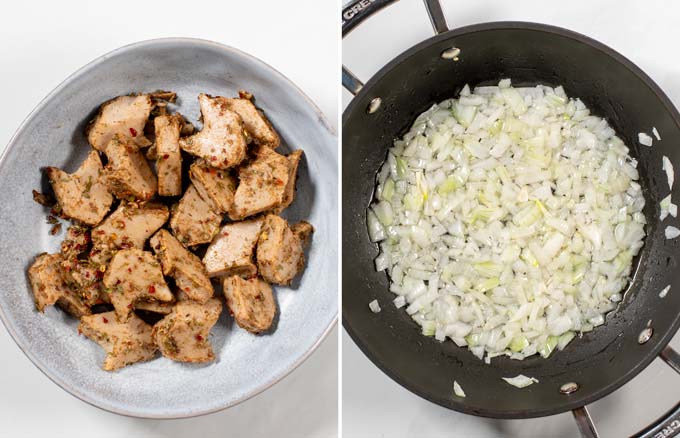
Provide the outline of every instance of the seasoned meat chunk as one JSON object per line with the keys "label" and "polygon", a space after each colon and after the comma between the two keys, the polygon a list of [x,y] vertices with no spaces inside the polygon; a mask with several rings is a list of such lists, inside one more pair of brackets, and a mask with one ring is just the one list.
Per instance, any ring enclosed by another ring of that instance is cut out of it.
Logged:
{"label": "seasoned meat chunk", "polygon": [[176,304],[172,312],[156,324],[153,329],[153,337],[163,356],[176,361],[197,363],[213,361],[215,357],[209,339],[210,330],[217,321],[222,309],[222,305],[218,299],[213,298],[202,304],[191,301],[181,301]]}
{"label": "seasoned meat chunk", "polygon": [[277,133],[274,129],[269,121],[262,112],[258,110],[250,99],[242,98],[224,98],[227,109],[237,113],[243,121],[246,131],[256,144],[266,146],[275,150],[280,144],[280,139]]}
{"label": "seasoned meat chunk", "polygon": [[258,241],[256,255],[259,273],[267,282],[285,285],[289,285],[297,274],[303,269],[305,261],[304,256],[304,249],[313,230],[312,226],[305,222],[294,225],[293,228],[289,227],[286,220],[278,216],[270,214],[264,220]]}
{"label": "seasoned meat chunk", "polygon": [[191,154],[205,159],[214,167],[225,169],[238,165],[245,158],[247,145],[245,136],[243,121],[238,114],[228,109],[224,97],[214,97],[201,93],[198,98],[203,120],[203,129],[194,135],[180,139],[180,147]]}
{"label": "seasoned meat chunk", "polygon": [[183,123],[183,119],[181,115],[175,114],[156,117],[154,121],[156,141],[156,163],[158,178],[158,192],[160,196],[176,196],[181,194],[182,186],[181,172],[182,160],[179,145],[180,130]]}
{"label": "seasoned meat chunk", "polygon": [[101,176],[103,168],[99,155],[96,151],[91,151],[86,159],[75,173],[69,174],[55,167],[47,167],[46,171],[63,214],[68,217],[88,225],[97,225],[107,213],[113,200]]}
{"label": "seasoned meat chunk", "polygon": [[170,221],[170,226],[174,234],[182,244],[187,247],[210,242],[218,231],[221,220],[222,219],[200,195],[192,183],[188,188],[178,203],[173,206]]}
{"label": "seasoned meat chunk", "polygon": [[271,327],[276,311],[276,306],[273,295],[271,286],[259,277],[253,277],[248,279],[244,279],[236,275],[224,278],[223,289],[229,310],[234,319],[241,328],[253,333],[258,333],[266,331]]}
{"label": "seasoned meat chunk", "polygon": [[282,205],[289,178],[289,163],[287,158],[264,146],[260,146],[257,150],[255,158],[238,169],[239,183],[234,198],[234,202],[228,216],[233,220],[239,220],[252,215],[278,208]]}
{"label": "seasoned meat chunk", "polygon": [[142,249],[147,239],[167,222],[169,215],[168,208],[161,204],[150,203],[140,206],[133,203],[121,203],[118,208],[99,225],[92,230],[91,234],[94,247],[102,250],[134,247]]}
{"label": "seasoned meat chunk", "polygon": [[190,166],[190,177],[194,186],[204,200],[209,203],[214,211],[220,213],[226,213],[232,206],[237,183],[236,179],[226,171],[209,166],[204,160],[198,160]]}
{"label": "seasoned meat chunk", "polygon": [[144,136],[144,128],[153,106],[152,100],[149,95],[137,95],[135,96],[120,96],[102,104],[98,114],[88,127],[86,133],[89,143],[97,150],[104,151],[111,139],[116,135],[129,138],[138,147],[144,147],[150,144],[149,140]]}
{"label": "seasoned meat chunk", "polygon": [[213,288],[205,268],[198,257],[189,251],[168,231],[161,229],[154,235],[150,241],[150,245],[160,260],[163,270],[163,274],[173,277],[178,288],[182,291],[191,299],[204,304],[213,294]]}
{"label": "seasoned meat chunk", "polygon": [[160,264],[151,253],[135,248],[119,250],[113,257],[103,279],[104,285],[110,289],[111,301],[120,320],[126,322],[131,313],[134,303],[139,300],[157,300],[163,302],[173,301],[174,297],[168,287],[162,274]]}
{"label": "seasoned meat chunk", "polygon": [[282,202],[280,206],[273,211],[279,214],[293,202],[295,195],[295,188],[298,166],[303,154],[303,150],[296,150],[287,156],[288,162],[289,177],[285,189]]}
{"label": "seasoned meat chunk", "polygon": [[157,349],[152,336],[152,327],[147,324],[134,314],[124,322],[119,320],[113,310],[108,312],[81,317],[79,332],[100,345],[107,352],[102,368],[107,371],[112,371],[135,363],[149,360],[154,357]]}
{"label": "seasoned meat chunk", "polygon": [[107,145],[105,151],[108,158],[108,163],[104,169],[104,179],[110,192],[120,199],[128,199],[132,197],[139,200],[149,200],[157,191],[157,180],[143,154],[137,147],[128,140],[115,136]]}
{"label": "seasoned meat chunk", "polygon": [[61,262],[64,260],[60,254],[48,254],[44,253],[39,255],[31,266],[28,271],[29,280],[32,288],[37,309],[41,312],[49,305],[59,304],[64,310],[77,317],[91,313],[89,308],[83,303],[81,298],[77,294],[65,281],[61,267]]}
{"label": "seasoned meat chunk", "polygon": [[241,275],[247,277],[255,275],[257,271],[253,258],[255,248],[263,221],[260,217],[252,220],[230,223],[224,225],[208,248],[203,258],[203,262],[210,277],[229,275]]}

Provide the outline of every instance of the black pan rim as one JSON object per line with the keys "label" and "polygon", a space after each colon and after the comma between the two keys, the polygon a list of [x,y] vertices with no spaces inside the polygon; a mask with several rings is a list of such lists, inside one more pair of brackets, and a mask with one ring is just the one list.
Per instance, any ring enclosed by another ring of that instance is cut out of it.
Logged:
{"label": "black pan rim", "polygon": [[[616,60],[637,77],[652,91],[672,117],[676,125],[680,130],[680,114],[665,93],[646,73],[630,60],[610,47],[583,34],[560,27],[541,23],[514,21],[497,21],[470,25],[450,30],[444,33],[433,36],[415,45],[398,55],[371,77],[349,104],[342,115],[343,129],[350,115],[363,109],[357,107],[384,76],[404,60],[425,48],[437,43],[466,34],[470,34],[492,30],[528,30],[561,36],[589,46]],[[671,340],[680,327],[680,312],[676,317],[670,329],[664,333],[644,358],[628,371],[613,382],[585,397],[569,399],[565,398],[565,403],[559,407],[522,411],[472,408],[455,399],[439,399],[413,385],[408,378],[395,371],[387,364],[382,363],[376,359],[368,345],[362,341],[360,333],[355,331],[345,316],[345,310],[343,305],[342,325],[354,342],[373,364],[394,381],[411,392],[437,405],[463,413],[483,417],[503,419],[520,419],[541,417],[559,414],[587,405],[608,395],[628,382],[645,369],[659,354]]]}

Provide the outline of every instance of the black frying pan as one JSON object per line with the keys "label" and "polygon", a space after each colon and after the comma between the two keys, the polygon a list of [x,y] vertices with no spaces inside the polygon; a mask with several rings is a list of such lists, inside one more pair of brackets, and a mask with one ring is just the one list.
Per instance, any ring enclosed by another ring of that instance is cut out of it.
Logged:
{"label": "black frying pan", "polygon": [[[343,84],[356,95],[343,114],[343,325],[362,351],[391,378],[418,395],[447,408],[471,414],[499,418],[524,418],[551,415],[574,409],[583,433],[595,433],[584,406],[606,395],[630,380],[660,355],[680,372],[680,358],[667,345],[680,325],[680,278],[676,274],[680,260],[679,240],[665,240],[664,226],[678,223],[677,219],[659,224],[659,201],[669,193],[662,167],[663,154],[680,168],[680,115],[660,88],[641,70],[617,52],[585,36],[563,29],[540,24],[513,22],[486,23],[448,31],[437,0],[424,1],[437,35],[412,47],[390,62],[363,86],[343,68]],[[508,76],[515,86],[543,84],[563,86],[570,97],[579,97],[596,115],[606,118],[639,161],[640,181],[646,197],[647,236],[641,253],[636,259],[633,279],[617,311],[607,315],[605,324],[575,340],[563,351],[554,353],[546,360],[537,355],[518,362],[502,356],[488,365],[448,340],[442,343],[424,336],[404,310],[394,308],[386,274],[375,272],[373,261],[379,250],[369,239],[366,226],[366,208],[372,200],[376,175],[394,138],[402,136],[416,117],[434,103],[456,96],[464,85],[494,84]],[[343,35],[382,6],[394,0],[364,0],[352,3],[343,10]],[[538,378],[541,382],[519,390],[500,379],[521,374]],[[638,144],[637,132],[650,132],[654,125],[663,137],[650,148]],[[664,418],[644,432],[650,435],[680,416],[680,403]],[[452,396],[453,379],[461,383],[468,396],[463,399]],[[559,390],[567,382],[577,382],[579,390],[567,395]],[[453,47],[462,49],[457,62],[441,55]],[[653,334],[645,343],[638,342],[649,321]],[[383,310],[373,315],[367,305],[376,298]],[[658,292],[670,283],[672,292],[660,300]],[[680,196],[676,182],[674,197]]]}

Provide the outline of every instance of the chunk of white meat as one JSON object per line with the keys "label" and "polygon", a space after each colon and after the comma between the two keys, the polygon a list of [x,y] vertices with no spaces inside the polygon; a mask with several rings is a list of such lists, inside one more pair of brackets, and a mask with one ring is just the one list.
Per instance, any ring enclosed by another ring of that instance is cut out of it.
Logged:
{"label": "chunk of white meat", "polygon": [[107,145],[105,150],[108,160],[103,173],[105,182],[110,192],[118,198],[129,200],[133,198],[137,200],[148,200],[153,197],[157,189],[157,180],[142,152],[127,139],[115,135]]}
{"label": "chunk of white meat", "polygon": [[135,302],[139,300],[155,300],[163,302],[173,301],[174,297],[167,285],[162,273],[160,264],[151,253],[135,248],[119,250],[113,257],[103,279],[104,284],[109,290],[111,301],[120,320],[125,322],[132,312]]}
{"label": "chunk of white meat", "polygon": [[123,322],[118,319],[114,311],[81,317],[79,332],[98,344],[106,351],[106,357],[101,368],[107,371],[112,371],[135,363],[149,360],[154,357],[157,349],[152,336],[152,327],[135,315]]}
{"label": "chunk of white meat", "polygon": [[280,213],[293,202],[295,195],[295,187],[297,176],[297,170],[303,154],[303,150],[296,150],[287,156],[288,162],[288,171],[289,171],[287,184],[286,184],[281,205],[274,209],[274,213]]}
{"label": "chunk of white meat", "polygon": [[222,218],[212,208],[199,194],[194,185],[192,183],[188,188],[178,203],[172,209],[170,222],[170,226],[174,234],[181,243],[187,247],[210,242],[218,232],[220,223]]}
{"label": "chunk of white meat", "polygon": [[287,158],[264,146],[259,146],[255,158],[242,166],[238,169],[239,184],[235,193],[233,205],[228,216],[233,220],[240,220],[246,217],[267,211],[274,210],[282,205],[289,179],[289,163]]}
{"label": "chunk of white meat", "polygon": [[257,274],[257,267],[253,259],[255,249],[262,224],[262,218],[252,220],[229,223],[222,227],[216,237],[208,248],[203,258],[203,262],[210,277],[230,275],[238,275],[249,277]]}
{"label": "chunk of white meat", "polygon": [[180,139],[180,147],[189,153],[207,160],[214,167],[225,169],[238,165],[245,158],[247,145],[244,133],[244,126],[241,117],[236,113],[228,109],[224,97],[214,97],[201,93],[198,97],[203,121],[203,129],[194,135]]}
{"label": "chunk of white meat", "polygon": [[109,192],[102,176],[103,167],[99,155],[96,151],[91,151],[76,172],[72,174],[67,173],[55,167],[47,167],[46,171],[54,191],[55,196],[63,214],[68,217],[88,225],[97,225],[109,211],[113,198]]}
{"label": "chunk of white meat", "polygon": [[203,160],[198,160],[191,165],[189,175],[194,186],[204,200],[209,203],[214,211],[220,213],[225,213],[231,209],[233,202],[237,184],[237,180],[226,171],[212,167]]}
{"label": "chunk of white meat", "polygon": [[182,186],[182,161],[179,143],[180,133],[183,122],[181,114],[158,116],[154,120],[156,143],[156,169],[158,177],[158,192],[160,196],[176,196],[181,194]]}
{"label": "chunk of white meat", "polygon": [[280,144],[280,137],[274,129],[270,122],[265,116],[262,111],[258,110],[250,99],[244,98],[224,98],[227,109],[236,112],[242,119],[247,133],[254,142],[259,145],[264,145],[275,150]]}
{"label": "chunk of white meat", "polygon": [[61,254],[45,254],[38,255],[28,271],[29,281],[31,285],[37,309],[42,313],[47,306],[57,304],[69,313],[77,317],[91,313],[89,308],[72,288],[65,280],[61,266],[62,261],[64,260]]}
{"label": "chunk of white meat", "polygon": [[167,222],[169,215],[168,208],[163,204],[149,203],[142,206],[132,203],[121,202],[118,208],[99,225],[91,231],[92,240],[94,248],[102,251],[128,248],[132,247],[142,249],[147,239],[151,236]]}
{"label": "chunk of white meat", "polygon": [[222,304],[218,299],[212,298],[203,304],[192,301],[181,301],[176,304],[173,311],[156,324],[153,329],[153,337],[163,356],[175,361],[197,363],[213,361],[215,357],[209,338],[211,329],[217,321],[222,310]]}
{"label": "chunk of white meat", "polygon": [[159,259],[160,259],[164,275],[173,277],[178,288],[182,291],[191,299],[204,304],[208,299],[212,297],[214,291],[206,270],[201,261],[196,255],[189,251],[167,230],[161,229],[150,239],[150,244]]}
{"label": "chunk of white meat", "polygon": [[144,128],[153,107],[153,103],[150,95],[139,95],[119,96],[102,104],[98,114],[88,127],[86,134],[89,142],[94,148],[100,151],[105,151],[108,143],[115,135],[128,138],[138,147],[145,147],[150,145],[150,141],[144,136]]}
{"label": "chunk of white meat", "polygon": [[303,270],[305,262],[304,250],[313,231],[313,227],[306,222],[301,222],[290,227],[285,219],[275,215],[269,214],[264,220],[258,242],[256,255],[259,274],[268,282],[283,285],[289,285],[297,274]]}
{"label": "chunk of white meat", "polygon": [[238,325],[242,328],[252,333],[260,333],[266,331],[271,327],[276,311],[276,306],[271,286],[259,277],[252,277],[248,279],[244,279],[237,275],[225,277],[223,283],[223,289],[229,311]]}

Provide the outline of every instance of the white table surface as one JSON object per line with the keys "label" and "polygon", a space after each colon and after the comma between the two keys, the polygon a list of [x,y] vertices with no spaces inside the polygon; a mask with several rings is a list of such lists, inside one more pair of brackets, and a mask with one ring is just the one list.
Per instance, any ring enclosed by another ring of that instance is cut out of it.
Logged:
{"label": "white table surface", "polygon": [[[677,60],[677,42],[680,36],[677,19],[680,15],[680,3],[668,1],[599,0],[595,1],[493,0],[441,0],[449,28],[482,22],[512,20],[541,22],[565,27],[588,35],[621,52],[648,73],[668,95],[676,106],[680,108],[680,64]],[[527,420],[490,420],[457,413],[437,406],[414,395],[391,380],[370,362],[343,331],[342,350],[343,436],[355,438],[402,437],[571,437],[579,435],[570,413],[541,419]],[[361,80],[366,81],[386,63],[404,50],[432,35],[432,29],[421,0],[401,0],[367,21],[349,35],[343,42],[343,61]],[[617,437],[628,436],[651,422],[675,404],[680,397],[680,377],[658,359],[635,379],[611,395],[588,407],[602,437]],[[351,95],[343,90],[342,98],[343,108],[351,101]],[[670,344],[680,350],[680,334]]]}
{"label": "white table surface", "polygon": [[[4,104],[0,106],[0,148],[4,148],[18,126],[39,101],[70,74],[92,60],[125,44],[152,38],[176,36],[204,38],[236,47],[264,60],[296,83],[321,109],[337,132],[338,36],[338,6],[334,0],[299,0],[295,2],[231,1],[200,2],[170,1],[157,2],[124,0],[110,3],[95,1],[42,2],[15,1],[3,3],[0,31],[0,94]],[[3,326],[0,330],[1,371],[0,376],[0,436],[5,437],[215,437],[219,436],[278,437],[337,437],[337,328],[333,330],[315,353],[290,375],[267,391],[231,409],[199,418],[163,421],[127,418],[99,410],[73,397],[58,387],[34,367],[15,344]]]}

